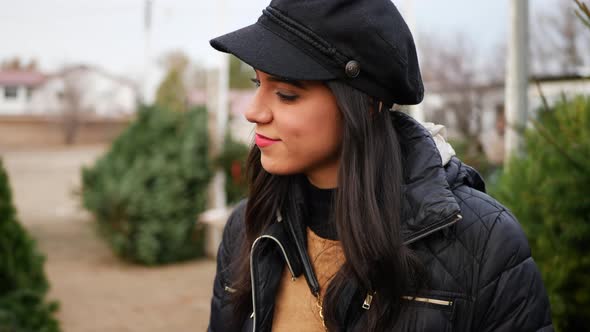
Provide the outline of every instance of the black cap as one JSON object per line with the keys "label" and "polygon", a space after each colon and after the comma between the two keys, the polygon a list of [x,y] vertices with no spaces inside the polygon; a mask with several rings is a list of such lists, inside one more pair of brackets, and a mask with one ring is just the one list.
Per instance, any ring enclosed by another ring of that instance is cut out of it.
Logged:
{"label": "black cap", "polygon": [[414,42],[410,31],[398,10],[390,0],[273,0],[255,24],[246,27],[211,40],[211,45],[217,50],[232,54],[253,67],[272,75],[295,80],[330,80],[339,79],[390,106],[394,104],[409,105],[421,103],[424,91]]}

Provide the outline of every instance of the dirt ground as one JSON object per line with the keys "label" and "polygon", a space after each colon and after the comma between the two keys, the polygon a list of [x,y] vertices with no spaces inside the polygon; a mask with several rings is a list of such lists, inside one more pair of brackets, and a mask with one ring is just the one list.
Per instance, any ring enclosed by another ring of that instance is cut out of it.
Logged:
{"label": "dirt ground", "polygon": [[49,298],[60,301],[60,310],[57,316],[64,332],[133,331],[151,332],[162,331],[206,331],[212,283],[215,271],[215,261],[206,259],[187,263],[154,268],[132,265],[119,260],[105,243],[96,235],[92,218],[80,208],[75,193],[79,183],[81,165],[90,165],[106,148],[100,146],[87,147],[27,149],[0,152],[1,156],[8,171],[20,220],[36,240],[40,249],[47,257],[45,268],[51,287]]}

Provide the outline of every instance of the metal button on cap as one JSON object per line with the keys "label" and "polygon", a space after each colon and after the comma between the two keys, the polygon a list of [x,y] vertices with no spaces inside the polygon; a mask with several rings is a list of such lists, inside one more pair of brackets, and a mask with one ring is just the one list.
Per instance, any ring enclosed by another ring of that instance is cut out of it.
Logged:
{"label": "metal button on cap", "polygon": [[360,73],[360,63],[354,60],[351,60],[350,62],[349,60],[345,67],[345,72],[348,77],[353,78],[357,77]]}

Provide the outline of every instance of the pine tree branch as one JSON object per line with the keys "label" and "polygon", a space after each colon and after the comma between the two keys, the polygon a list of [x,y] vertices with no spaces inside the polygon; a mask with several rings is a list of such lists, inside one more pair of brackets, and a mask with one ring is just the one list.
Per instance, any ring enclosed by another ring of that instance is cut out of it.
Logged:
{"label": "pine tree branch", "polygon": [[[556,151],[560,154],[573,166],[580,171],[585,172],[590,172],[583,165],[579,163],[571,156],[567,152],[561,148],[559,144],[555,141],[542,123],[533,117],[529,115],[529,120],[534,126],[545,140],[556,149]],[[535,79],[536,86],[542,101],[545,112],[552,112],[548,104],[546,97],[543,92],[539,81]]]}
{"label": "pine tree branch", "polygon": [[578,8],[575,13],[577,17],[581,20],[583,24],[590,28],[590,10],[587,5],[579,0],[574,0],[578,7]]}

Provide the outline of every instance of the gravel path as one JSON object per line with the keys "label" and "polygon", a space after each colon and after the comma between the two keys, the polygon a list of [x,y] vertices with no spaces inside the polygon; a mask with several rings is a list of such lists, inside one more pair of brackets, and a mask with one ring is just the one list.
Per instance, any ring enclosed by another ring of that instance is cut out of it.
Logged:
{"label": "gravel path", "polygon": [[8,171],[20,220],[37,240],[40,249],[47,257],[45,269],[51,285],[49,298],[59,300],[61,307],[58,316],[64,332],[133,331],[151,332],[162,331],[204,331],[207,326],[212,283],[215,271],[215,263],[211,259],[154,268],[132,265],[119,260],[105,243],[96,235],[92,218],[80,208],[74,193],[79,185],[80,166],[89,164],[104,151],[104,147],[75,147],[37,150],[0,151],[1,156]]}

